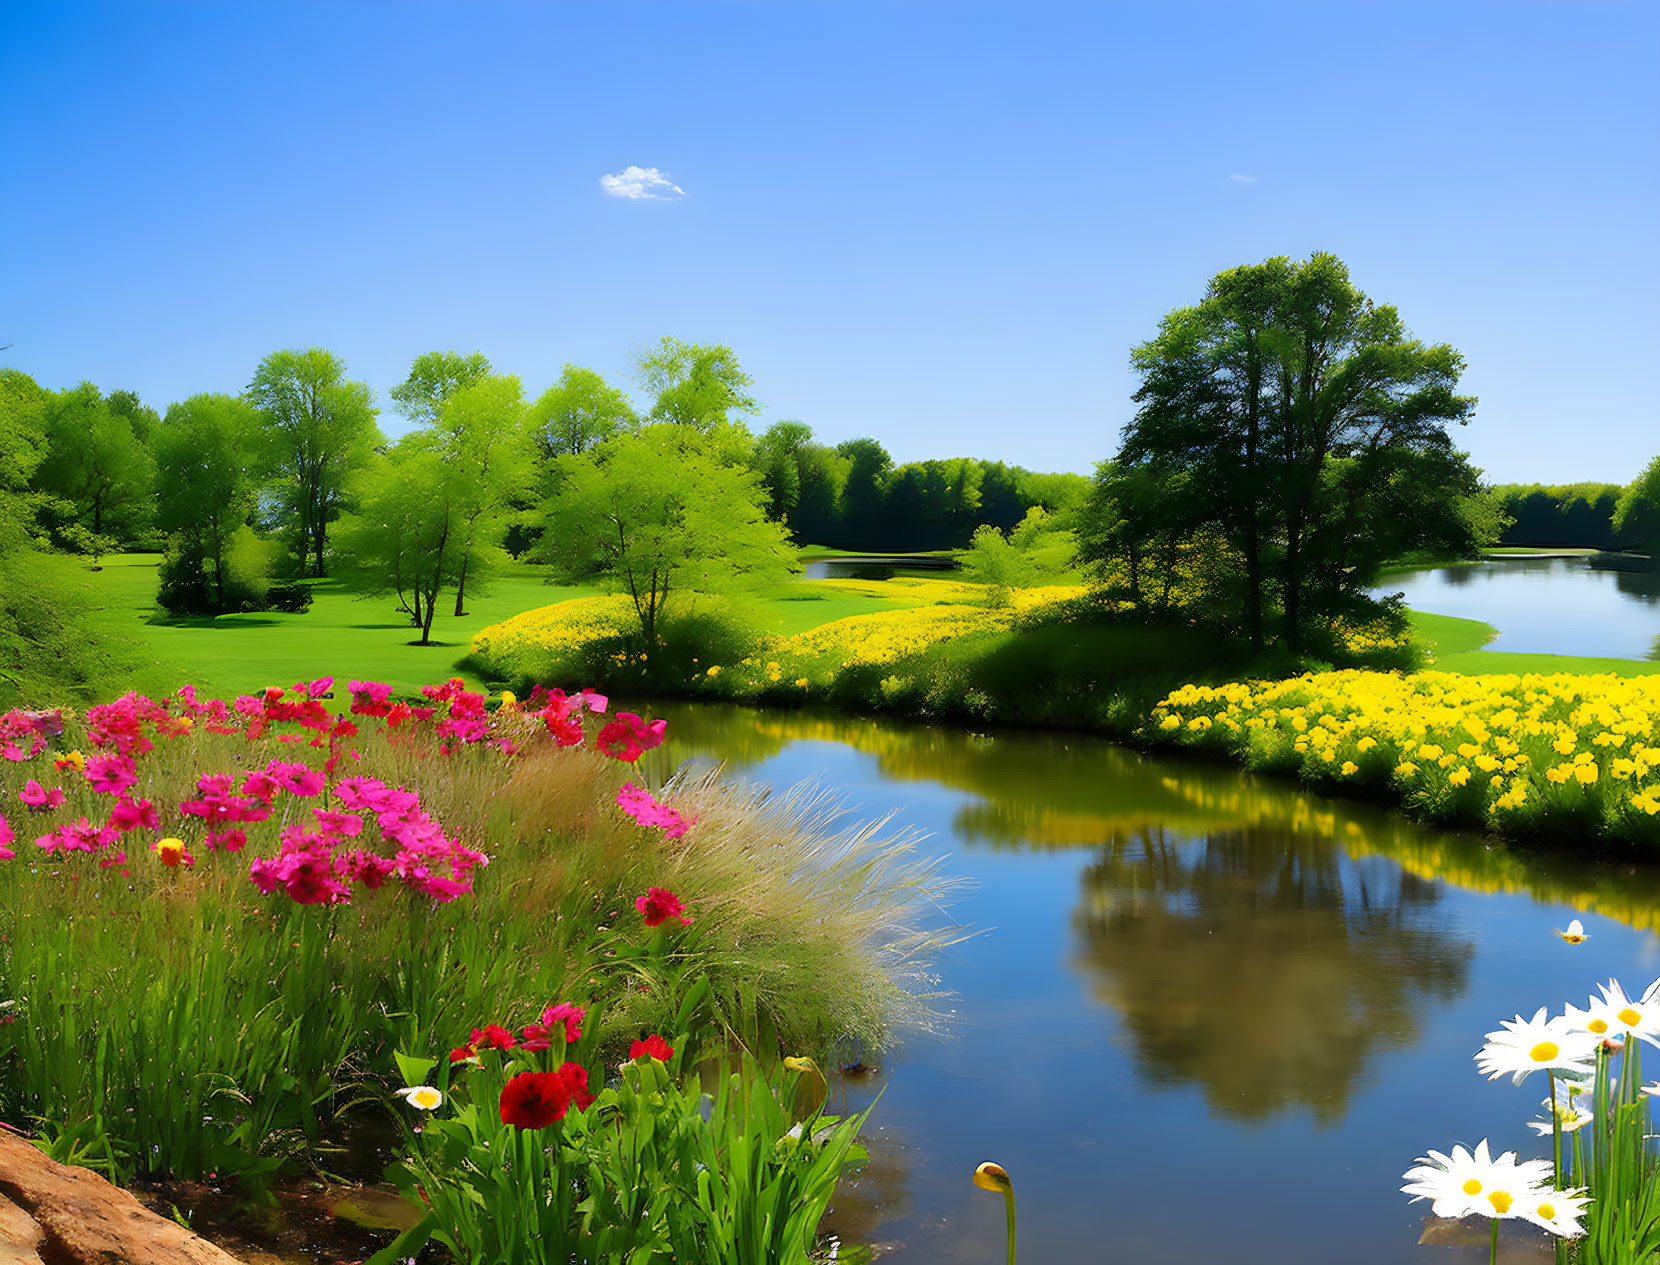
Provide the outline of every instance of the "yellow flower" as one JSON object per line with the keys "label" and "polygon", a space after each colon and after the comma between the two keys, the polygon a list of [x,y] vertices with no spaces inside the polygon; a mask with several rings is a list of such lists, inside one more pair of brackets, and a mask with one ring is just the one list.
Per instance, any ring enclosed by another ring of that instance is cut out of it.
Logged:
{"label": "yellow flower", "polygon": [[1345,761],[1341,767],[1340,772],[1341,776],[1350,776],[1359,771],[1359,766],[1352,761]]}
{"label": "yellow flower", "polygon": [[1007,1172],[1001,1166],[991,1162],[985,1162],[978,1166],[972,1178],[973,1184],[981,1188],[1001,1193],[1012,1191],[1012,1182]]}
{"label": "yellow flower", "polygon": [[721,665],[711,665],[707,670],[705,676],[712,678],[718,676],[722,670]]}
{"label": "yellow flower", "polygon": [[1448,776],[1448,780],[1451,785],[1458,787],[1463,787],[1469,782],[1471,775],[1469,767],[1461,765]]}

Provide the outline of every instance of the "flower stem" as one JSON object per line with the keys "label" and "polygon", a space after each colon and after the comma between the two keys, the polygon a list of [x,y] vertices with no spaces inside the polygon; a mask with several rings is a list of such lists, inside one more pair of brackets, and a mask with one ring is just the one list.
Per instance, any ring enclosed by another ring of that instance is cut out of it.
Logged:
{"label": "flower stem", "polygon": [[1498,1241],[1499,1223],[1496,1217],[1491,1220],[1490,1257],[1490,1265],[1496,1265],[1498,1248]]}
{"label": "flower stem", "polygon": [[1007,1237],[1007,1265],[1016,1265],[1016,1209],[1013,1191],[1009,1189],[1004,1192],[1006,1207]]}

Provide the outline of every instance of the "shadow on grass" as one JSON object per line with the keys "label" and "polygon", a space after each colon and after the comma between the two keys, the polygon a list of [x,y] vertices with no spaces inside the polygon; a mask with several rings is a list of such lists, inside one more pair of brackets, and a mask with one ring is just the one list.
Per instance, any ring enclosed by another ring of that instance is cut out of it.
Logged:
{"label": "shadow on grass", "polygon": [[211,615],[175,616],[157,615],[145,621],[152,626],[185,629],[228,629],[276,626],[285,622],[274,618],[249,617],[231,614],[216,617]]}

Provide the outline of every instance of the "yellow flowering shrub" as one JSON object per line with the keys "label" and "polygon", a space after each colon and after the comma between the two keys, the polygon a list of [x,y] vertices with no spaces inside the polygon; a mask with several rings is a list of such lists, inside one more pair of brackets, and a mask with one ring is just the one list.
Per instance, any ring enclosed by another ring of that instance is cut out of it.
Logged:
{"label": "yellow flowering shrub", "polygon": [[1573,675],[1479,676],[1429,672],[1406,677],[1385,673],[1340,670],[1276,682],[1240,682],[1214,687],[1189,685],[1172,692],[1154,709],[1142,732],[1151,740],[1220,750],[1260,768],[1299,772],[1314,781],[1341,779],[1393,794],[1417,814],[1434,820],[1483,825],[1510,834],[1598,835],[1660,847],[1660,678]]}

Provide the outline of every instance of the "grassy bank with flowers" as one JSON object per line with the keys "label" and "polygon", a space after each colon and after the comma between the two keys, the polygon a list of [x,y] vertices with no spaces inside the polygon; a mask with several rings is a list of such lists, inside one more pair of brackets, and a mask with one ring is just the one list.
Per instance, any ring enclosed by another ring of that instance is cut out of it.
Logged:
{"label": "grassy bank with flowers", "polygon": [[[805,626],[790,633],[762,631],[750,605],[700,596],[661,621],[656,645],[641,647],[632,602],[620,595],[572,600],[525,612],[475,635],[471,665],[483,678],[518,689],[538,681],[601,680],[621,687],[775,706],[824,703],[856,711],[893,713],[963,722],[1060,726],[1129,737],[1153,703],[1171,688],[1195,677],[1220,682],[1251,674],[1282,674],[1296,665],[1278,656],[1260,654],[1194,624],[1153,623],[1081,586],[1060,585],[1007,591],[1001,604],[988,586],[929,576],[878,582],[827,580],[800,583],[800,606],[873,587],[883,591],[886,607]],[[1351,630],[1330,650],[1348,661],[1394,666],[1414,661],[1405,637],[1382,630]]]}
{"label": "grassy bank with flowers", "polygon": [[[697,1076],[739,1074],[719,1127],[742,1133],[789,1106],[800,1073],[781,1064],[782,1054],[826,1057],[845,1036],[878,1043],[898,1025],[930,1022],[926,955],[938,939],[919,920],[946,886],[880,828],[842,828],[835,805],[807,793],[770,799],[719,780],[662,781],[665,725],[613,708],[591,690],[494,704],[456,679],[401,700],[386,683],[355,682],[331,705],[328,679],[225,701],[131,696],[81,712],[15,710],[0,716],[0,1121],[29,1132],[51,1153],[129,1179],[232,1177],[256,1192],[286,1173],[323,1172],[350,1162],[340,1143],[350,1119],[364,1115],[471,1130],[478,1146],[545,1152],[572,1136],[571,1165],[625,1165],[643,1190],[695,1182],[694,1150],[718,1143],[694,1127]],[[505,1226],[540,1196],[486,1163],[412,1150],[431,1236],[458,1246],[457,1207],[483,1208]],[[814,1164],[819,1188],[851,1152],[851,1136],[834,1130],[838,1159],[809,1142],[756,1150],[750,1194]],[[623,1132],[653,1128],[641,1103],[692,1094],[675,1127],[686,1154],[626,1157],[614,1145]],[[598,1242],[613,1211],[568,1210],[572,1243]],[[536,1111],[509,1112],[506,1072],[535,1079]],[[708,1219],[676,1227],[682,1247],[714,1234]],[[459,1192],[476,1168],[491,1189]],[[686,1259],[735,1259],[713,1250]]]}
{"label": "grassy bank with flowers", "polygon": [[1647,855],[1660,851],[1660,678],[1561,674],[1480,676],[1430,672],[1409,676],[1349,671],[1313,674],[1282,681],[1185,686],[1163,698],[1141,730],[1148,740],[1238,761],[1256,771],[1293,774],[1326,793],[1366,795],[1396,803],[1420,821],[1479,828],[1517,839],[1597,840]]}

